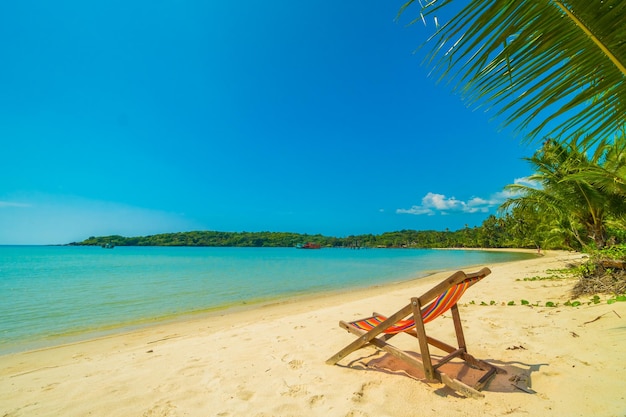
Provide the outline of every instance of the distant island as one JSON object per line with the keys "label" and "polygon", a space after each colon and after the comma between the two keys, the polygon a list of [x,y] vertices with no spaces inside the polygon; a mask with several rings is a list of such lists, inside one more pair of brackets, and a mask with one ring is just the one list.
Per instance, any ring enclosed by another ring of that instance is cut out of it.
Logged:
{"label": "distant island", "polygon": [[71,242],[72,246],[181,246],[214,247],[292,247],[309,242],[325,247],[364,248],[528,248],[536,248],[534,242],[519,235],[519,230],[510,230],[502,225],[495,217],[491,216],[479,227],[471,228],[467,227],[456,231],[429,231],[406,230],[387,232],[378,235],[368,234],[339,237],[281,232],[239,232],[197,231],[159,234],[147,236],[125,237],[117,235],[96,237],[91,237],[81,242]]}

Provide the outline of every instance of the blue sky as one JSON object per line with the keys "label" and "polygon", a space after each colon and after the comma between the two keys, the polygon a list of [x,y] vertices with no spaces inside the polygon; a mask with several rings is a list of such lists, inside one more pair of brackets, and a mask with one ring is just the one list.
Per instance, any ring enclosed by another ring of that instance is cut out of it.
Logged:
{"label": "blue sky", "polygon": [[522,159],[534,150],[482,111],[472,111],[444,84],[429,76],[419,47],[435,26],[407,25],[419,12],[409,8],[398,22],[394,19],[403,1],[361,0],[303,2],[151,1],[35,1],[3,2],[0,6],[1,65],[0,130],[0,244],[43,244],[76,242],[93,235],[119,234],[129,236],[192,230],[249,231],[283,231],[340,236],[407,229],[440,230],[479,225],[502,202],[502,187],[532,173]]}

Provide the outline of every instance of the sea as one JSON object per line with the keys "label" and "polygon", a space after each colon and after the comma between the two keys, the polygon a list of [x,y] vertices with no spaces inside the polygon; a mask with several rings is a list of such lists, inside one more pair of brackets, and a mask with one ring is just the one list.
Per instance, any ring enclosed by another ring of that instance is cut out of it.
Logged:
{"label": "sea", "polygon": [[136,247],[116,247],[112,249],[80,246],[0,246],[0,355],[41,348],[88,339],[196,314],[221,311],[226,313],[233,308],[248,308],[268,302],[286,300],[305,295],[342,291],[416,279],[437,272],[475,265],[482,266],[530,258],[533,254],[474,250],[383,249],[340,249],[300,250],[292,248]]}

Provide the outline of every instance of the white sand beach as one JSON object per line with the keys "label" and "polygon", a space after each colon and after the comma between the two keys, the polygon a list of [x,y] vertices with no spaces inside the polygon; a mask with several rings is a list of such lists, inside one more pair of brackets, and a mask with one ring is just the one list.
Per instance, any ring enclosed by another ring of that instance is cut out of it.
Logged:
{"label": "white sand beach", "polygon": [[[579,307],[565,306],[574,279],[523,281],[525,277],[546,276],[546,270],[562,268],[566,263],[581,259],[581,253],[547,252],[544,256],[528,260],[488,266],[493,273],[468,290],[459,304],[469,352],[507,370],[483,389],[484,399],[465,398],[441,384],[407,374],[400,366],[372,348],[360,349],[335,366],[325,365],[325,360],[353,339],[352,335],[338,327],[338,321],[361,318],[375,311],[391,314],[453,272],[449,271],[406,283],[332,295],[315,297],[216,316],[203,316],[78,343],[0,357],[0,417],[34,416],[371,416],[502,416],[507,415],[626,416],[626,389],[622,386],[626,369],[626,302],[589,304],[585,298]],[[427,325],[427,331],[448,340],[455,334],[449,313]],[[529,376],[532,394],[515,387],[510,378]],[[418,352],[416,339],[398,334],[397,345]],[[559,304],[555,307],[545,307],[547,301]],[[532,305],[521,305],[521,299],[528,300]],[[465,269],[469,273],[484,265]]]}

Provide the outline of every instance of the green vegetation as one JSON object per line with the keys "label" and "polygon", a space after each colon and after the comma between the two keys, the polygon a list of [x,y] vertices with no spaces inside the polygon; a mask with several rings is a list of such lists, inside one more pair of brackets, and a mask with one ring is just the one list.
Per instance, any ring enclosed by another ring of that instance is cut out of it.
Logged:
{"label": "green vegetation", "polygon": [[[456,231],[426,231],[404,230],[379,234],[352,235],[345,237],[331,237],[318,234],[314,235],[283,232],[235,232],[201,231],[170,233],[136,237],[111,236],[91,237],[81,242],[74,242],[70,245],[83,245],[102,246],[108,244],[116,246],[194,246],[217,247],[292,247],[299,243],[310,242],[317,243],[324,247],[408,248],[537,248],[537,243],[526,235],[533,232],[530,228],[519,227],[519,220],[508,213],[504,218],[489,216],[480,227],[471,228],[467,227]],[[560,249],[566,247],[555,244],[549,248]]]}
{"label": "green vegetation", "polygon": [[303,242],[312,242],[322,244],[326,246],[338,246],[335,238],[325,237],[321,235],[315,235],[275,232],[230,232],[208,231],[194,231],[192,232],[170,233],[136,237],[125,237],[117,235],[98,237],[91,237],[81,242],[75,242],[70,245],[91,245],[100,246],[108,244],[116,246],[193,246],[216,247],[291,247]]}
{"label": "green vegetation", "polygon": [[501,208],[512,209],[513,216],[519,219],[532,230],[527,236],[539,245],[545,245],[549,242],[576,250],[589,249],[601,249],[624,240],[626,225],[626,142],[624,135],[615,136],[614,142],[603,142],[593,148],[588,145],[581,145],[575,139],[566,144],[551,140],[546,141],[543,147],[528,159],[536,173],[527,178],[529,184],[514,184],[506,187],[512,196]]}
{"label": "green vegetation", "polygon": [[612,294],[619,297],[626,293],[626,245],[617,245],[606,249],[592,252],[588,261],[578,267],[578,271],[581,278],[572,291],[575,298],[585,295],[591,295],[601,293],[608,294]]}
{"label": "green vegetation", "polygon": [[[617,302],[626,302],[626,295],[613,296],[604,300],[597,294],[585,301],[575,300],[567,301],[561,305],[568,307],[578,307],[582,305],[595,305],[604,303],[609,304],[613,304]],[[554,308],[559,307],[560,303],[551,301],[541,302],[543,301],[537,301],[532,304],[527,300],[521,299],[520,304],[521,306],[536,307],[543,307]],[[494,306],[516,306],[518,305],[515,300],[499,303],[493,300],[488,302],[482,301],[478,303],[474,300],[471,300],[467,305]]]}
{"label": "green vegetation", "polygon": [[536,276],[523,278],[522,281],[554,281],[567,279],[571,279],[575,278],[580,275],[579,267],[575,266],[571,266],[567,269],[551,270],[547,270],[548,276]]}
{"label": "green vegetation", "polygon": [[283,232],[230,232],[208,231],[192,231],[194,232],[171,233],[137,237],[124,237],[119,235],[98,237],[91,237],[81,242],[75,242],[70,245],[90,245],[101,246],[107,244],[118,246],[194,246],[217,247],[292,247],[299,243],[310,242],[317,243],[325,247],[435,247],[438,242],[452,242],[457,240],[443,238],[441,234],[453,236],[453,232],[429,232],[403,231],[383,234],[378,236],[370,235],[351,236],[344,238],[329,237],[318,234],[314,235]]}

